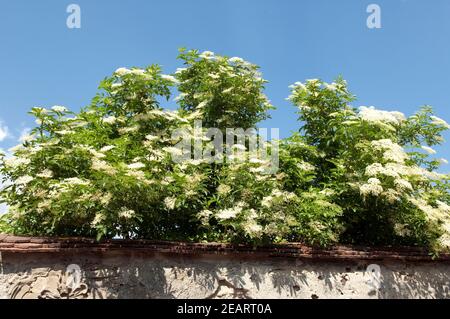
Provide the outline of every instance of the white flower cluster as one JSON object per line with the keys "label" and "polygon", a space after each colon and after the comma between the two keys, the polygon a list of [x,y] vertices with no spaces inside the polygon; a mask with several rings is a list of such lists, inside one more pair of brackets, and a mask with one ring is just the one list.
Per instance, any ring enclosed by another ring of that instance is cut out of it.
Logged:
{"label": "white flower cluster", "polygon": [[303,161],[299,163],[298,162],[297,166],[301,171],[312,172],[310,171],[315,171],[315,166],[307,162]]}
{"label": "white flower cluster", "polygon": [[395,112],[397,111],[392,112],[381,110],[375,109],[372,105],[371,107],[361,106],[358,115],[362,120],[370,122],[381,122],[398,125],[407,119],[404,114],[400,112]]}
{"label": "white flower cluster", "polygon": [[264,229],[258,222],[257,219],[258,215],[256,211],[253,209],[251,209],[248,214],[245,221],[242,226],[246,234],[253,238],[260,236]]}
{"label": "white flower cluster", "polygon": [[62,106],[61,106],[55,105],[57,106],[53,106],[51,109],[56,112],[63,113],[68,112],[68,109],[66,107]]}
{"label": "white flower cluster", "polygon": [[42,173],[37,174],[37,178],[38,177],[45,179],[49,179],[53,177],[53,172],[51,170],[47,169],[46,169],[41,172]]}
{"label": "white flower cluster", "polygon": [[404,163],[408,158],[408,154],[404,151],[403,147],[396,143],[395,143],[390,139],[383,139],[379,140],[371,141],[371,146],[376,150],[383,151],[383,158],[387,161],[391,161],[397,163]]}
{"label": "white flower cluster", "polygon": [[365,171],[365,175],[371,177],[384,176],[391,177],[396,179],[401,177],[409,179],[422,180],[420,181],[433,180],[439,180],[443,179],[447,177],[446,175],[435,172],[430,171],[424,168],[414,165],[409,166],[399,163],[393,163],[391,162],[384,165],[378,163],[374,163],[366,167]]}
{"label": "white flower cluster", "polygon": [[91,168],[96,171],[100,171],[105,173],[109,175],[114,175],[117,173],[116,169],[115,169],[109,164],[106,161],[100,160],[97,158],[93,158]]}
{"label": "white flower cluster", "polygon": [[[315,97],[319,96],[321,89],[331,91],[343,92],[347,93],[346,80],[339,83],[334,82],[330,83],[323,82],[319,79],[307,79],[304,83],[300,82],[296,82],[288,87],[292,90],[292,94],[286,100],[294,101],[299,95],[301,93],[305,92]],[[297,106],[306,111],[310,109],[308,106],[301,104]]]}
{"label": "white flower cluster", "polygon": [[111,145],[107,145],[109,146],[105,146],[100,149],[100,153],[106,153],[115,148],[115,146]]}
{"label": "white flower cluster", "polygon": [[234,207],[226,209],[219,210],[215,215],[219,220],[225,220],[235,218],[238,214],[242,212],[242,207],[238,205]]}
{"label": "white flower cluster", "polygon": [[429,154],[434,155],[432,154],[436,154],[436,152],[433,148],[426,146],[421,146],[421,148]]}
{"label": "white flower cluster", "polygon": [[120,67],[122,68],[119,68],[113,73],[117,76],[122,77],[129,74],[138,75],[145,75],[146,73],[146,71],[142,69],[136,68],[129,69],[124,67]]}
{"label": "white flower cluster", "polygon": [[264,197],[261,202],[262,207],[269,208],[270,208],[275,204],[281,202],[288,202],[296,199],[297,195],[291,192],[283,191],[282,191],[278,189],[274,189],[271,194],[271,195]]}
{"label": "white flower cluster", "polygon": [[167,197],[166,199],[165,197],[164,204],[167,210],[171,210],[175,209],[176,203],[176,198],[174,197]]}
{"label": "white flower cluster", "polygon": [[72,186],[76,186],[74,185],[81,186],[88,186],[91,184],[90,181],[81,179],[76,177],[72,178],[67,178],[62,181],[62,184],[66,184]]}
{"label": "white flower cluster", "polygon": [[369,195],[377,196],[381,194],[383,192],[383,188],[379,179],[375,178],[370,178],[367,182],[367,183],[362,185],[359,187],[360,193],[363,197],[367,197]]}
{"label": "white flower cluster", "polygon": [[232,188],[228,185],[224,184],[220,184],[217,189],[218,194],[224,196],[230,193],[231,189]]}
{"label": "white flower cluster", "polygon": [[9,167],[10,168],[15,169],[21,166],[29,165],[31,162],[31,160],[27,158],[19,157],[9,157],[11,158],[6,158],[4,161],[5,166]]}
{"label": "white flower cluster", "polygon": [[143,113],[137,114],[134,118],[139,121],[146,121],[152,119],[160,118],[164,119],[168,121],[173,121],[183,123],[187,123],[188,121],[187,119],[181,116],[180,116],[178,111],[164,110],[159,109],[155,109],[147,112],[148,113]]}
{"label": "white flower cluster", "polygon": [[436,125],[438,126],[442,126],[448,129],[450,129],[450,125],[444,120],[440,118],[435,116],[432,116],[430,117],[432,121],[431,123]]}
{"label": "white flower cluster", "polygon": [[25,186],[34,180],[35,179],[31,176],[27,175],[19,177],[15,180],[15,184],[21,186]]}
{"label": "white flower cluster", "polygon": [[205,51],[203,52],[198,56],[203,59],[207,59],[210,60],[215,59],[215,55],[214,52],[210,51]]}
{"label": "white flower cluster", "polygon": [[103,117],[102,122],[108,124],[112,124],[116,123],[117,119],[115,116],[108,116],[104,118]]}
{"label": "white flower cluster", "polygon": [[123,207],[119,210],[118,215],[120,218],[129,219],[135,217],[135,211],[127,208],[125,207]]}
{"label": "white flower cluster", "polygon": [[128,167],[129,169],[134,170],[138,170],[146,167],[146,165],[142,163],[138,162],[134,162],[136,163],[129,164]]}

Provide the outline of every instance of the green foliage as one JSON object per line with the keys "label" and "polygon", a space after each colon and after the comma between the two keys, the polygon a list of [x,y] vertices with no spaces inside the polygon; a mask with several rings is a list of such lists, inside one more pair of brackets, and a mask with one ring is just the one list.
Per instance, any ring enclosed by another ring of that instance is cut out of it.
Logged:
{"label": "green foliage", "polygon": [[[180,162],[172,160],[180,151],[175,147],[181,139],[193,140],[197,135],[194,123],[199,120],[204,127],[253,129],[258,122],[268,118],[267,110],[274,109],[263,92],[265,83],[256,66],[241,59],[218,56],[210,52],[187,51],[182,49],[179,57],[185,65],[172,75],[164,75],[156,64],[146,68],[119,69],[100,84],[100,91],[89,106],[75,114],[58,105],[50,109],[34,108],[30,111],[38,125],[23,142],[1,158],[0,171],[5,182],[0,198],[9,205],[9,212],[0,218],[0,232],[31,235],[143,238],[171,240],[243,242],[257,244],[294,241],[323,246],[338,242],[377,245],[416,245],[440,250],[450,245],[449,176],[435,172],[440,163],[430,146],[442,143],[442,132],[450,127],[445,121],[436,117],[428,106],[408,118],[399,112],[390,112],[364,107],[357,109],[349,105],[354,99],[342,78],[331,84],[315,79],[293,84],[290,99],[299,109],[300,131],[279,142],[279,170],[270,172],[271,160],[260,157],[246,145],[235,145],[233,158],[217,163],[195,158]],[[161,107],[162,100],[171,98],[175,88],[180,94],[176,99],[180,109],[171,112]],[[209,146],[212,140],[202,137],[202,146]],[[182,136],[172,135],[182,128]],[[269,154],[276,151],[268,143]]]}

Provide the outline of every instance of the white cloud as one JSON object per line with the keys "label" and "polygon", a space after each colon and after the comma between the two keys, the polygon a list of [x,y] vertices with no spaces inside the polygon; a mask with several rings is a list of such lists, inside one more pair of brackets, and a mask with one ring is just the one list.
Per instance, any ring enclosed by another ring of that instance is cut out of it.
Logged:
{"label": "white cloud", "polygon": [[6,126],[2,124],[4,123],[0,122],[0,142],[4,140],[8,137],[9,137],[9,130],[7,126]]}

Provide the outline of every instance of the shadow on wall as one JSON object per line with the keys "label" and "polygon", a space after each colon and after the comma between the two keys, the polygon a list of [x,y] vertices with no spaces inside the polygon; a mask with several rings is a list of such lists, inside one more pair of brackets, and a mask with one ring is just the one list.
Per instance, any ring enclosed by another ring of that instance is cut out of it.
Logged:
{"label": "shadow on wall", "polygon": [[[276,298],[450,298],[450,264],[440,263],[411,263],[395,262],[379,264],[381,272],[377,282],[367,270],[368,262],[351,262],[310,261],[278,258],[270,259],[253,259],[211,255],[205,256],[194,256],[159,254],[146,255],[105,253],[101,254],[9,254],[3,253],[3,272],[0,276],[0,298],[53,298],[94,299],[115,298],[126,299],[161,298],[165,299],[182,298],[237,298],[241,299]],[[67,271],[69,265],[76,265],[80,271],[79,282],[75,274],[70,275]]]}

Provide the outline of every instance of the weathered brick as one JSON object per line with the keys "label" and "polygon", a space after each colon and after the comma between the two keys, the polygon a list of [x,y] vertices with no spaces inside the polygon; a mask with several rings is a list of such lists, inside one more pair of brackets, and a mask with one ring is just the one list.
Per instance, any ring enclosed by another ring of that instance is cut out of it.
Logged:
{"label": "weathered brick", "polygon": [[[378,247],[348,246],[338,245],[324,249],[306,246],[300,243],[292,243],[260,246],[240,245],[217,243],[194,243],[139,240],[107,240],[98,242],[89,238],[47,238],[11,236],[0,233],[0,251],[24,253],[47,252],[100,252],[117,251],[130,254],[134,251],[142,253],[162,253],[195,255],[210,254],[220,254],[229,256],[240,255],[266,257],[286,257],[312,259],[363,260],[378,260],[382,259],[420,261],[433,261],[426,249],[413,247]],[[450,254],[441,254],[437,260],[450,261]]]}

